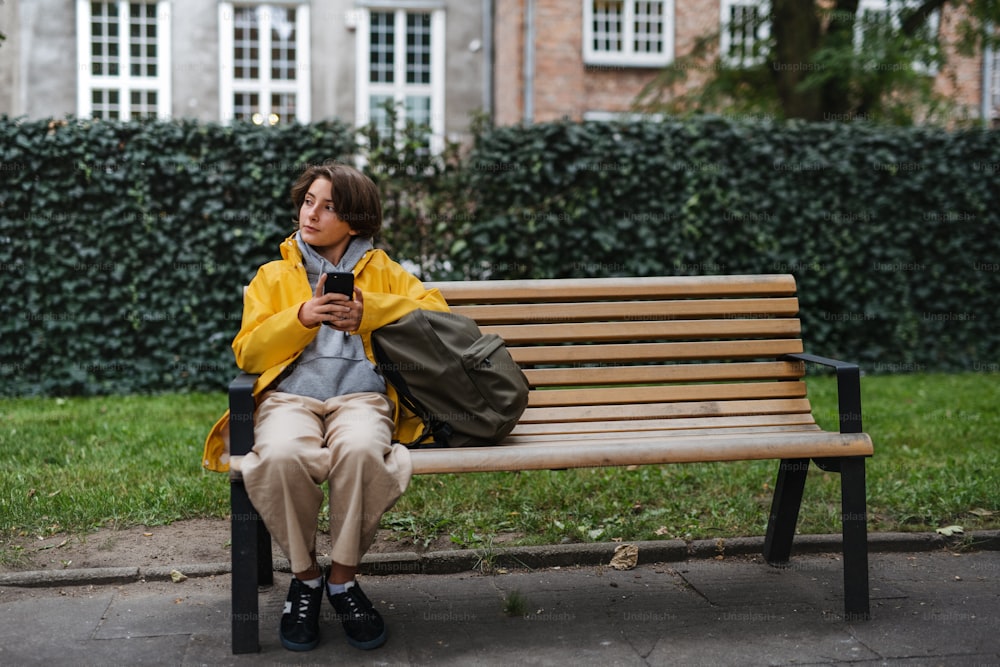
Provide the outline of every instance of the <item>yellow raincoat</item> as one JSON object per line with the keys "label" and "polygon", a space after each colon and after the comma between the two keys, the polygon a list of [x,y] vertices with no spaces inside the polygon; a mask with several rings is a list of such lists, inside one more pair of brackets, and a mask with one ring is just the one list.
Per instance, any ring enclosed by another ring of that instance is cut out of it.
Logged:
{"label": "yellow raincoat", "polygon": [[[283,242],[280,249],[283,258],[263,265],[246,290],[241,329],[232,344],[237,366],[246,372],[259,375],[253,391],[256,398],[298,357],[319,331],[318,327],[306,328],[298,319],[299,306],[313,297],[301,254],[293,235]],[[355,284],[362,292],[364,308],[362,320],[357,331],[351,335],[361,335],[366,356],[374,363],[370,337],[375,329],[395,321],[415,309],[448,311],[447,303],[437,289],[427,290],[418,279],[389,258],[384,251],[375,249],[366,253],[354,268]],[[227,472],[229,468],[228,410],[214,426],[206,438],[202,466],[217,472]],[[403,443],[413,441],[422,431],[422,422],[399,404],[395,390],[388,384],[388,396],[396,405],[396,425],[394,437]]]}

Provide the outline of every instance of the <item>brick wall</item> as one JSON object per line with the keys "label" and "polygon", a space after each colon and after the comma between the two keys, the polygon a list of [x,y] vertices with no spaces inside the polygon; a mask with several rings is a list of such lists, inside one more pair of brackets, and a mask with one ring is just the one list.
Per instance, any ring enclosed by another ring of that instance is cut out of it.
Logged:
{"label": "brick wall", "polygon": [[[965,113],[978,117],[981,99],[982,71],[982,56],[970,57],[961,56],[949,48],[948,61],[935,80],[935,91],[951,99],[959,107],[956,111],[960,117]],[[941,19],[940,34],[943,45],[954,44],[958,38],[958,27],[962,17],[963,9],[944,11]]]}

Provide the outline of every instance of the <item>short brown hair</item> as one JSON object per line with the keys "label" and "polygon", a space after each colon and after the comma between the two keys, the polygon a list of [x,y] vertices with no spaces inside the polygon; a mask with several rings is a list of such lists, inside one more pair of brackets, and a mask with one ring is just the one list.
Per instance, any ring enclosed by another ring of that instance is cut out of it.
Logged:
{"label": "short brown hair", "polygon": [[378,188],[371,179],[353,167],[334,161],[328,161],[321,164],[308,166],[291,187],[291,197],[295,206],[296,220],[307,193],[313,182],[318,178],[329,180],[332,184],[331,192],[334,208],[339,218],[344,221],[363,238],[373,239],[381,229],[382,221],[382,208]]}

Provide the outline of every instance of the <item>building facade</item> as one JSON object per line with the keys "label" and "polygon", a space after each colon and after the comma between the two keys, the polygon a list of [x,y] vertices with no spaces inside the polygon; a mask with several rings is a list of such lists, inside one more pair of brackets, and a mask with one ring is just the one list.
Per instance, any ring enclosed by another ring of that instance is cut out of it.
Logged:
{"label": "building facade", "polygon": [[[728,64],[753,63],[769,30],[767,0],[273,0],[265,3],[247,0],[10,0],[0,3],[0,29],[7,37],[0,45],[0,113],[15,117],[184,118],[226,123],[236,121],[270,124],[337,118],[356,125],[385,120],[384,103],[393,101],[407,118],[432,126],[432,145],[467,138],[472,113],[487,112],[498,125],[568,118],[579,121],[628,113],[637,95],[663,67],[690,51],[701,37],[717,35],[716,47]],[[937,88],[974,117],[1000,117],[1000,66],[994,53],[966,59],[951,53],[946,69],[934,73]],[[860,12],[890,20],[889,0],[861,0]],[[947,39],[955,36],[956,17],[946,12],[931,23]],[[696,87],[709,72],[692,69],[684,85]]]}
{"label": "building facade", "polygon": [[468,129],[470,114],[489,107],[492,88],[487,73],[485,2],[454,0],[361,0],[276,0],[269,2],[185,0],[22,0],[0,4],[0,25],[8,40],[0,45],[0,113],[34,118],[74,116],[117,119],[186,118],[215,122],[245,121],[263,125],[337,118],[357,125],[385,119],[384,103],[392,99],[409,119],[430,125],[438,144],[445,136],[457,139]]}

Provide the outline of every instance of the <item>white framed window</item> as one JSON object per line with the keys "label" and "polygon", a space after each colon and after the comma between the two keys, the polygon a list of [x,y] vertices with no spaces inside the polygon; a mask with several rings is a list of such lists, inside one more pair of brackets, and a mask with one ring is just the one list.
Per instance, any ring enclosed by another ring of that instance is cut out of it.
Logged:
{"label": "white framed window", "polygon": [[[854,32],[854,42],[856,51],[864,57],[868,57],[873,67],[882,66],[885,57],[884,46],[887,37],[902,27],[902,11],[917,8],[920,3],[916,0],[860,0],[857,11]],[[931,44],[930,59],[937,55],[936,41],[939,34],[940,22],[940,10],[935,10],[928,17],[921,31],[923,41]],[[932,76],[937,73],[937,64],[921,61],[916,61],[911,64],[915,72]]]}
{"label": "white framed window", "polygon": [[129,120],[169,117],[171,111],[170,60],[170,0],[121,0],[99,1],[77,0],[77,57],[78,65],[77,112],[80,116],[100,119]]}
{"label": "white framed window", "polygon": [[721,12],[720,23],[720,54],[722,62],[730,67],[747,67],[760,64],[766,55],[763,50],[766,41],[770,35],[770,23],[768,15],[770,4],[767,0],[721,0],[720,5]]}
{"label": "white framed window", "polygon": [[379,126],[387,124],[386,103],[396,105],[397,121],[401,125],[408,121],[430,127],[429,149],[437,154],[444,149],[445,61],[445,10],[438,8],[397,8],[380,6],[361,9],[357,22],[356,122],[360,126],[373,121]]}
{"label": "white framed window", "polygon": [[220,114],[222,122],[238,121],[270,126],[310,120],[310,47],[309,38],[310,16],[308,4],[290,3],[244,3],[220,2],[218,6],[220,57]]}
{"label": "white framed window", "polygon": [[644,67],[657,67],[669,64],[674,59],[674,0],[584,0],[583,53],[584,63],[590,65],[610,65]]}

